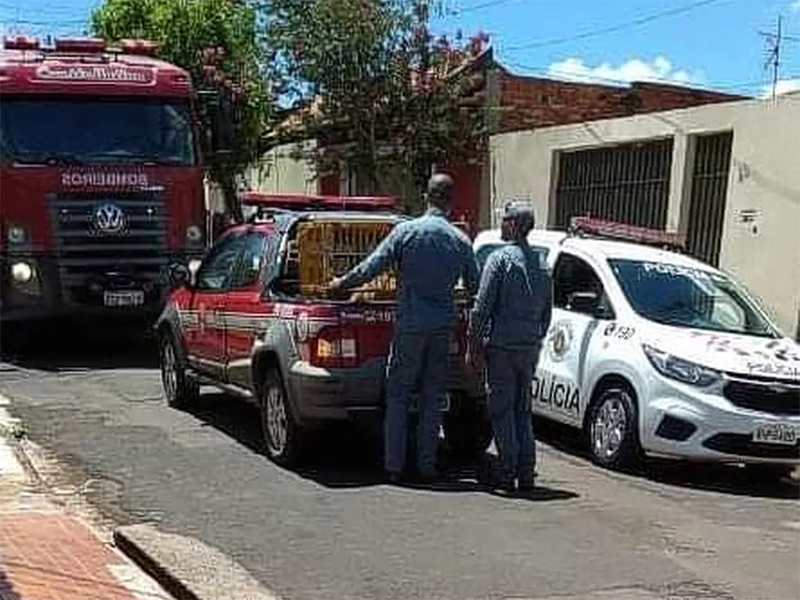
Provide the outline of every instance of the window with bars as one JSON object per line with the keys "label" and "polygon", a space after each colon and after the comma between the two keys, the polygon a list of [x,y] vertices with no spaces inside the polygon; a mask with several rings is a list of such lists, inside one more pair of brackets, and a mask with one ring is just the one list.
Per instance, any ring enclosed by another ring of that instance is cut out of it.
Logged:
{"label": "window with bars", "polygon": [[673,138],[666,138],[577,151],[561,152],[558,158],[558,175],[555,193],[555,226],[561,228],[567,227],[572,217],[585,215],[649,228],[664,229],[666,225],[668,206],[673,147]]}
{"label": "window with bars", "polygon": [[728,182],[730,169],[733,132],[727,131],[712,134],[694,135],[694,156],[691,174],[691,190],[689,204],[687,230],[687,252],[697,258],[714,266],[718,266],[724,220]]}

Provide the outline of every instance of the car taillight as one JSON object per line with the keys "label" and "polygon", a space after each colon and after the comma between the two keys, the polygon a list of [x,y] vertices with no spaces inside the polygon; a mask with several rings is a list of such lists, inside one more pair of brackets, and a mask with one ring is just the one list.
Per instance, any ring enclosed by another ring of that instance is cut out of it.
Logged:
{"label": "car taillight", "polygon": [[311,341],[310,363],[314,366],[325,368],[341,368],[354,367],[359,364],[358,347],[354,328],[346,326],[329,326],[320,330],[315,339]]}

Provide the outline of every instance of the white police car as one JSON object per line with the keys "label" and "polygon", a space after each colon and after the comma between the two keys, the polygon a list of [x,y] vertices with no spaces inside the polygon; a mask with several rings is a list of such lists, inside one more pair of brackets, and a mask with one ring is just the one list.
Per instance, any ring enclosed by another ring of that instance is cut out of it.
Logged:
{"label": "white police car", "polygon": [[[754,465],[769,475],[785,474],[800,462],[800,345],[782,335],[755,300],[725,273],[682,254],[651,246],[675,242],[670,234],[589,219],[576,219],[571,233],[533,230],[527,239],[545,261],[553,276],[554,305],[551,325],[532,386],[534,413],[584,430],[593,461],[610,468],[627,467],[643,454]],[[473,244],[481,268],[491,252],[502,243],[497,229],[480,233]]]}

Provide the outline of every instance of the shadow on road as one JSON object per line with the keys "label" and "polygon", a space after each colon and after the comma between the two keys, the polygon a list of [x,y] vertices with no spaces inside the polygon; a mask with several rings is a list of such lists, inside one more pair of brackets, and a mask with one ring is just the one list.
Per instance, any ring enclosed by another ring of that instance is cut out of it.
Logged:
{"label": "shadow on road", "polygon": [[5,327],[0,338],[0,359],[12,367],[57,372],[80,370],[95,370],[149,368],[156,368],[158,364],[157,346],[154,338],[144,322],[136,321],[109,321],[95,322],[88,320],[76,320],[71,322],[61,321],[44,324],[27,324],[23,326]]}
{"label": "shadow on road", "polygon": [[[380,442],[374,431],[356,427],[351,424],[337,424],[326,427],[315,434],[305,450],[302,463],[293,470],[300,476],[327,488],[336,489],[361,488],[384,485]],[[246,402],[217,393],[204,393],[198,403],[186,410],[206,425],[216,428],[253,452],[264,454],[264,449],[258,410]],[[404,487],[447,493],[486,492],[484,472],[486,459],[479,464],[467,464],[448,461],[444,453],[441,457],[445,475],[441,481],[428,485],[408,484]],[[578,496],[574,492],[540,486],[532,494],[512,497],[516,499],[535,501],[569,500]]]}
{"label": "shadow on road", "polygon": [[4,600],[23,600],[21,595],[15,590],[13,585],[6,575],[6,571],[0,568],[0,597]]}
{"label": "shadow on road", "polygon": [[[686,488],[735,495],[754,497],[782,499],[800,499],[800,487],[797,482],[786,479],[767,479],[754,477],[751,471],[738,465],[727,465],[708,463],[693,463],[688,461],[647,458],[641,466],[628,475],[672,487]],[[581,439],[580,433],[571,428],[536,418],[535,429],[537,438],[558,450],[574,457],[589,461],[590,459]]]}

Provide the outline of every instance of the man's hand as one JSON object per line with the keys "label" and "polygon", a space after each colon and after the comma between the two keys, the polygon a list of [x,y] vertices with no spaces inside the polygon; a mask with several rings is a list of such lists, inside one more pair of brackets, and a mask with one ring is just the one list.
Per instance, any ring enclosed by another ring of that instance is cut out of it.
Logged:
{"label": "man's hand", "polygon": [[333,292],[341,291],[342,286],[343,278],[339,277],[334,277],[328,284],[329,289]]}

